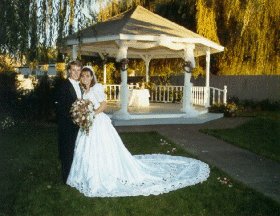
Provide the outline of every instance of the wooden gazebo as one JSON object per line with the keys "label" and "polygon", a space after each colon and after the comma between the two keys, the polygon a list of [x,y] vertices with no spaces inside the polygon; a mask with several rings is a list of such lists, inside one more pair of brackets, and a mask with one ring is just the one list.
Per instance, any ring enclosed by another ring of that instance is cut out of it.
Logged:
{"label": "wooden gazebo", "polygon": [[120,98],[121,102],[121,109],[113,114],[115,119],[130,119],[131,115],[128,112],[128,101],[127,64],[125,59],[130,58],[135,58],[144,59],[146,66],[146,81],[149,81],[149,63],[151,59],[174,58],[183,58],[186,62],[184,70],[184,81],[183,102],[182,111],[188,116],[194,116],[198,115],[191,102],[191,93],[192,83],[190,82],[191,74],[191,69],[195,67],[195,57],[202,56],[206,56],[206,88],[209,88],[210,58],[210,54],[221,52],[224,50],[224,47],[181,26],[147,10],[141,6],[134,8],[111,18],[104,22],[100,22],[81,31],[73,34],[65,38],[65,46],[63,52],[72,53],[72,58],[76,60],[78,51],[82,55],[92,55],[97,52],[101,57],[106,56],[114,57],[118,61],[122,62],[121,77],[121,94]]}

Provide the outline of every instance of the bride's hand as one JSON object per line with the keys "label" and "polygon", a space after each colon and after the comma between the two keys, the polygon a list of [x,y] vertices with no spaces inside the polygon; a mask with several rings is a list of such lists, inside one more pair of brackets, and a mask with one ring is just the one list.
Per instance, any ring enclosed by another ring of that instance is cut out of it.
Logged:
{"label": "bride's hand", "polygon": [[98,104],[96,107],[95,105],[95,116],[100,113],[104,111],[106,107],[106,101],[103,101],[99,103]]}

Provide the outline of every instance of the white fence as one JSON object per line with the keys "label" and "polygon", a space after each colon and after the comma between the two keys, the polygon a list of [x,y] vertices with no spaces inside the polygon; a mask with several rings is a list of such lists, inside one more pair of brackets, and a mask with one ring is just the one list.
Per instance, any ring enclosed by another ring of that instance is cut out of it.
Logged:
{"label": "white fence", "polygon": [[[224,89],[220,89],[212,87],[209,88],[209,94],[208,93],[208,88],[200,86],[192,86],[192,103],[195,105],[203,106],[207,107],[217,103],[222,103],[227,104],[227,87],[224,85]],[[182,103],[183,91],[184,86],[180,86],[154,85],[150,90],[150,102],[177,103]],[[119,99],[120,85],[112,84],[105,85],[105,89],[107,96],[107,101],[118,101]],[[135,85],[128,85],[130,90],[136,87]],[[210,96],[208,100],[208,95]]]}

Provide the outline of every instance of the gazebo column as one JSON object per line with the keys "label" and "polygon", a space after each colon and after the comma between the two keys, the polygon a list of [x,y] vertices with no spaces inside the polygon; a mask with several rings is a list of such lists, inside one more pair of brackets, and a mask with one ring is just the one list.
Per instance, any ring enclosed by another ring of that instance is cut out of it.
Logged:
{"label": "gazebo column", "polygon": [[103,66],[103,83],[106,84],[106,63],[104,63]]}
{"label": "gazebo column", "polygon": [[149,82],[149,66],[150,60],[146,61],[145,60],[146,72],[146,82]]}
{"label": "gazebo column", "polygon": [[146,82],[149,82],[150,81],[149,70],[149,65],[152,58],[152,56],[150,55],[141,55],[141,57],[144,61],[145,62],[146,74]]}
{"label": "gazebo column", "polygon": [[196,116],[200,113],[197,111],[196,111],[192,105],[192,83],[190,82],[191,76],[191,72],[192,70],[195,66],[194,51],[195,45],[193,44],[188,44],[186,48],[184,50],[184,58],[185,62],[184,71],[184,83],[183,100],[182,111],[186,113],[186,117],[191,117]]}
{"label": "gazebo column", "polygon": [[78,55],[78,45],[72,45],[72,60],[76,60]]}
{"label": "gazebo column", "polygon": [[205,107],[210,107],[210,49],[209,47],[206,51],[206,79],[205,86],[206,90],[204,105],[205,103]]}
{"label": "gazebo column", "polygon": [[105,55],[99,52],[98,54],[99,54],[102,60],[103,68],[103,84],[106,85],[107,81],[106,74],[107,76],[106,65],[107,59],[107,55]]}
{"label": "gazebo column", "polygon": [[117,111],[113,114],[113,117],[116,119],[123,119],[127,120],[132,118],[128,112],[128,93],[127,74],[127,65],[128,67],[127,51],[128,47],[123,45],[121,46],[120,47],[117,56],[116,61],[121,63],[121,69],[120,67],[121,75],[121,80],[120,93],[120,97],[121,109]]}
{"label": "gazebo column", "polygon": [[100,56],[102,60],[103,66],[103,82],[105,86],[107,81],[106,78],[106,72],[107,74],[106,67],[107,59],[107,55],[105,55],[101,53],[99,53]]}

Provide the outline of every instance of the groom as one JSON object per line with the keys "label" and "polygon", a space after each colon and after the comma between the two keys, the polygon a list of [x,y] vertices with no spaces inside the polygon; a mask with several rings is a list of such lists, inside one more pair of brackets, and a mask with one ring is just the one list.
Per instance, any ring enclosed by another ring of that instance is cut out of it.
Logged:
{"label": "groom", "polygon": [[79,127],[73,123],[70,112],[70,108],[76,99],[81,99],[82,95],[78,80],[81,72],[82,66],[81,62],[77,61],[72,61],[67,65],[68,78],[63,82],[58,90],[57,95],[56,108],[57,106],[58,131],[58,142],[59,158],[61,161],[61,165],[63,182],[66,183],[70,170],[72,163],[75,145],[75,141],[78,133]]}

